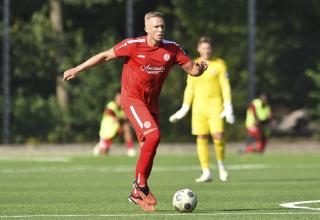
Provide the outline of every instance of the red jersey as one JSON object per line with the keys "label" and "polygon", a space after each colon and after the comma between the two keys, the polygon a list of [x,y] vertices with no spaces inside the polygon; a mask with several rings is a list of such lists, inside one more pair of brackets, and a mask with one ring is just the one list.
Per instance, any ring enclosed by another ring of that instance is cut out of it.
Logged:
{"label": "red jersey", "polygon": [[126,57],[125,62],[123,67],[121,85],[122,85],[121,96],[122,108],[133,104],[138,105],[146,105],[151,112],[158,113],[159,96],[163,83],[167,76],[172,66],[176,64],[182,65],[190,61],[190,58],[187,56],[179,45],[172,41],[162,40],[161,44],[156,47],[152,47],[147,44],[147,36],[131,39],[125,39],[114,47],[113,50],[117,57]]}

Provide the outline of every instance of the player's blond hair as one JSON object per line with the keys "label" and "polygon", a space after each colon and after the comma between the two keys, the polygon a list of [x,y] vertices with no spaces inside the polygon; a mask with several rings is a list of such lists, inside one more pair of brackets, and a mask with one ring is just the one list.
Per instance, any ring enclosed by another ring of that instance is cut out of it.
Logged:
{"label": "player's blond hair", "polygon": [[199,38],[198,42],[198,46],[203,43],[209,43],[207,44],[212,45],[212,41],[210,37],[204,36],[203,36]]}
{"label": "player's blond hair", "polygon": [[150,13],[146,13],[144,19],[145,23],[150,19],[154,17],[159,17],[163,19],[164,19],[164,15],[162,13],[158,12],[148,12]]}

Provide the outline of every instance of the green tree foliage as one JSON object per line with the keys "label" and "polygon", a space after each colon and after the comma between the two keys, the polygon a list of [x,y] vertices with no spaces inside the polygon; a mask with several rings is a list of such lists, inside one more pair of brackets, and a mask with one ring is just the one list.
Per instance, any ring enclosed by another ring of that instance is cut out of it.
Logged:
{"label": "green tree foliage", "polygon": [[320,14],[320,2],[311,0],[303,1],[284,1],[268,0],[266,1],[257,1],[257,22],[258,26],[257,37],[257,64],[258,86],[267,91],[273,96],[274,103],[283,105],[292,108],[299,108],[311,105],[310,99],[306,98],[306,92],[313,87],[310,80],[304,73],[307,68],[313,68],[320,58],[320,47],[316,40],[320,38],[320,30],[317,28],[320,24],[319,20]]}
{"label": "green tree foliage", "polygon": [[[67,33],[63,40],[53,32],[48,16],[48,5],[44,5],[40,10],[34,12],[28,23],[21,20],[15,21],[11,29],[11,39],[12,45],[20,45],[12,48],[12,64],[13,68],[12,87],[12,142],[26,142],[35,140],[55,142],[62,141],[82,141],[96,139],[99,123],[106,99],[111,99],[120,86],[120,62],[116,62],[101,66],[86,72],[87,76],[79,78],[67,85],[70,96],[70,107],[67,112],[63,112],[59,109],[55,95],[55,81],[57,65],[61,75],[64,70],[81,62],[88,57],[94,54],[102,48],[108,48],[115,43],[115,36],[107,30],[101,36],[101,41],[93,46],[88,46],[85,42],[84,33],[80,28]],[[65,57],[61,62],[57,64],[54,58],[61,43],[63,44]]]}
{"label": "green tree foliage", "polygon": [[319,64],[318,62],[317,67],[315,70],[311,69],[307,69],[305,73],[307,77],[308,77],[313,81],[315,88],[314,90],[310,91],[309,96],[312,101],[312,112],[319,120],[320,118],[320,62]]}
{"label": "green tree foliage", "polygon": [[[100,120],[105,102],[113,98],[115,92],[120,89],[121,71],[123,60],[112,61],[84,72],[76,79],[65,84],[69,97],[69,106],[66,112],[62,112],[58,106],[55,92],[56,88],[56,69],[62,74],[65,70],[82,62],[91,56],[110,47],[125,38],[125,0],[63,0],[64,34],[63,38],[53,32],[49,17],[49,1],[37,0],[27,1],[11,0],[12,15],[11,19],[12,101],[12,141],[18,143],[34,140],[54,142],[92,141],[97,139]],[[299,1],[295,0],[267,0],[257,1],[256,62],[257,88],[269,92],[274,106],[292,109],[303,107],[319,112],[319,72],[320,46],[318,42],[320,38],[320,1],[316,0]],[[239,0],[205,0],[197,1],[179,0],[165,1],[155,0],[149,1],[135,0],[135,36],[144,35],[143,17],[146,12],[154,10],[162,11],[166,17],[167,39],[177,41],[193,59],[197,57],[196,44],[199,37],[205,35],[212,37],[214,44],[214,56],[223,58],[228,65],[233,93],[233,102],[237,118],[236,125],[226,127],[229,139],[239,139],[244,137],[244,128],[243,123],[247,101],[247,1]],[[190,116],[174,125],[168,123],[168,117],[181,106],[183,93],[187,75],[175,67],[170,74],[164,86],[161,97],[160,122],[164,141],[189,141],[193,139],[190,133]],[[57,62],[56,57],[61,55],[58,48],[63,48],[62,58]],[[0,112],[2,112],[3,98],[0,93]]]}
{"label": "green tree foliage", "polygon": [[15,21],[11,29],[11,39],[12,45],[20,45],[12,47],[12,99],[12,137],[14,142],[24,142],[29,138],[45,138],[55,123],[55,118],[51,116],[56,107],[53,103],[52,100],[55,89],[54,79],[55,77],[54,72],[55,66],[54,59],[54,49],[57,45],[52,31],[50,23],[46,15],[47,10],[45,7],[34,13],[31,18],[29,23],[19,20]]}

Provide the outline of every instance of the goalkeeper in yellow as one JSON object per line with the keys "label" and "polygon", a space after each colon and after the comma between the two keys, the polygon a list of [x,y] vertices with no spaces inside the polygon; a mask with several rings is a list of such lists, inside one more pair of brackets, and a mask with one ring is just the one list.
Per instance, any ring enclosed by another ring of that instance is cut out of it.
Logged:
{"label": "goalkeeper in yellow", "polygon": [[212,176],[210,168],[209,142],[208,137],[209,133],[212,136],[217,162],[219,173],[219,177],[221,181],[228,181],[228,173],[224,166],[225,150],[225,143],[223,138],[224,126],[223,118],[226,118],[226,122],[233,124],[235,120],[233,110],[231,99],[231,90],[226,65],[222,59],[212,59],[212,44],[210,38],[206,37],[199,38],[197,50],[201,56],[195,60],[208,62],[208,69],[199,77],[188,77],[184,95],[183,104],[180,110],[179,110],[169,118],[170,122],[174,123],[186,115],[192,104],[192,134],[197,136],[196,140],[197,146],[197,151],[202,170],[202,175],[196,179],[196,182],[208,182],[212,180]]}

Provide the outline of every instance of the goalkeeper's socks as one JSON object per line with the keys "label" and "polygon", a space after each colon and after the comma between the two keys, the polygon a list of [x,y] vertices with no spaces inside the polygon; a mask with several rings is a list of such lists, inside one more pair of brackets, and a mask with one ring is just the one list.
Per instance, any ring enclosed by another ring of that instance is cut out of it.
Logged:
{"label": "goalkeeper's socks", "polygon": [[202,168],[203,175],[206,176],[211,176],[211,173],[210,168],[204,168],[203,170]]}
{"label": "goalkeeper's socks", "polygon": [[218,167],[219,171],[221,169],[225,169],[223,161],[219,160],[217,162]]}

